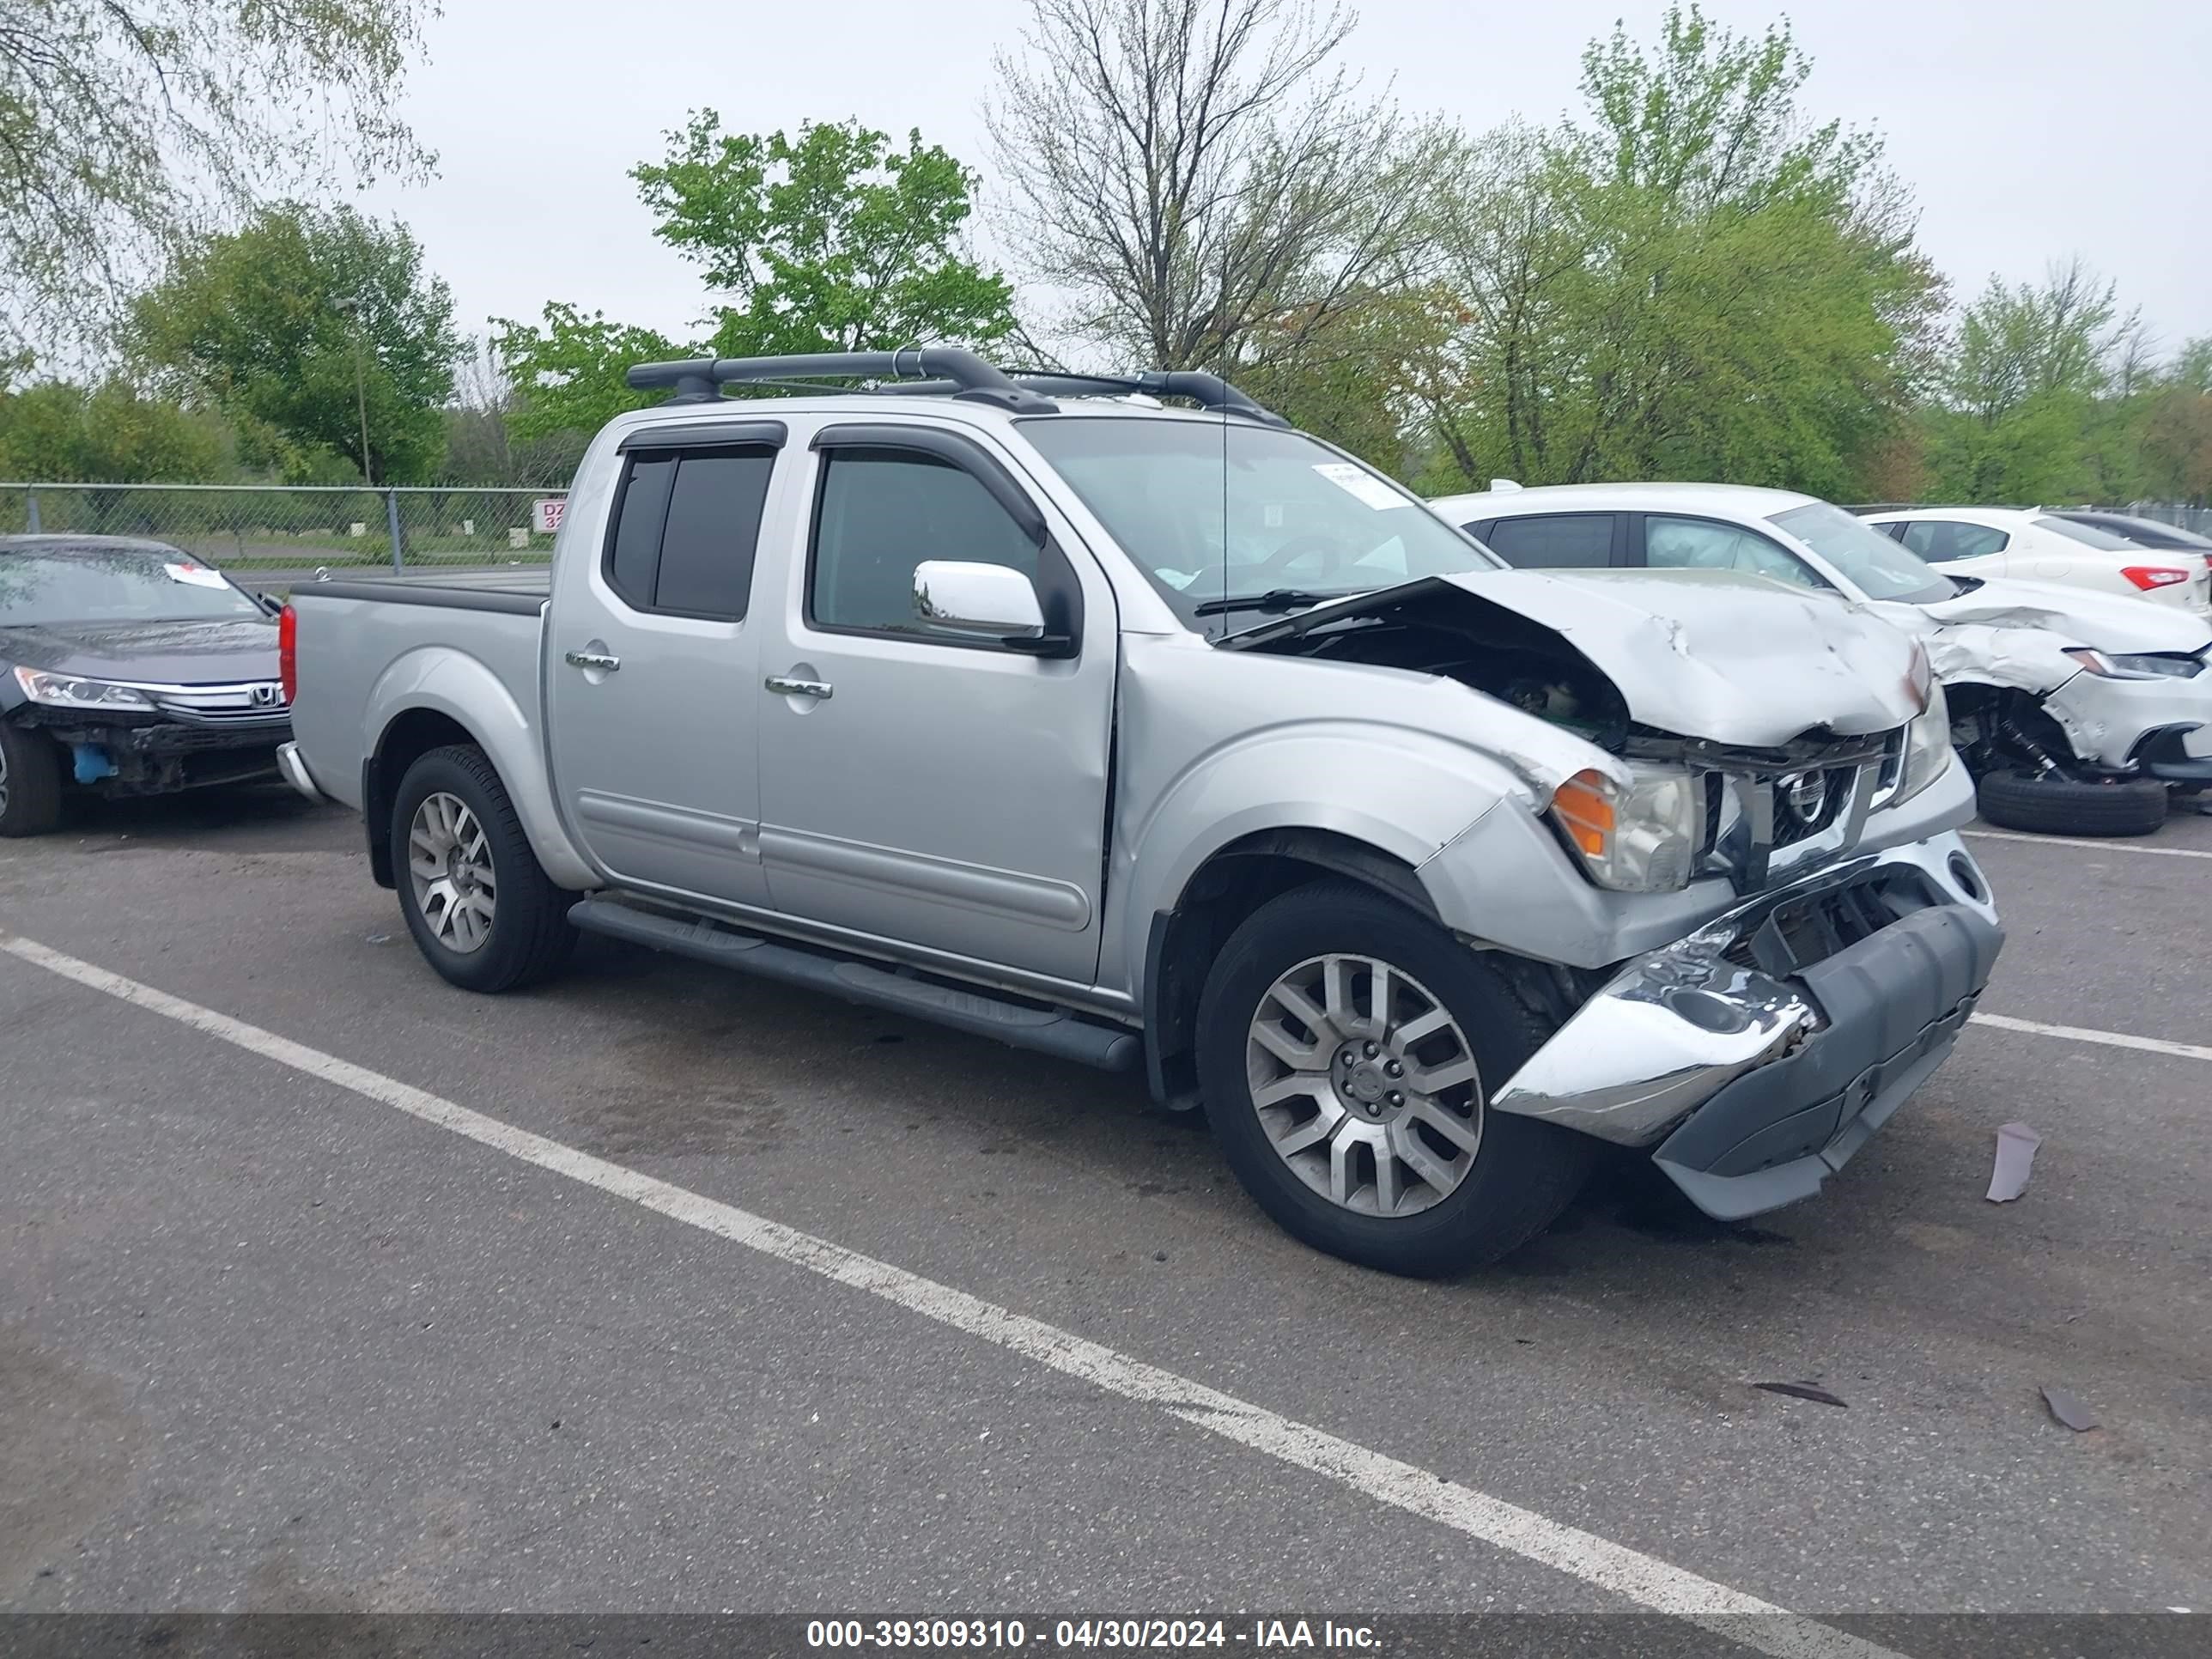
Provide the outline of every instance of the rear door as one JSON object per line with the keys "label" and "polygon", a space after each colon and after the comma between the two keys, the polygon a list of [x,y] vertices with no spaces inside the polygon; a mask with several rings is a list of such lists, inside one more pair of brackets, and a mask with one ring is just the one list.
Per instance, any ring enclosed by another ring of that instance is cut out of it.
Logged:
{"label": "rear door", "polygon": [[563,556],[550,607],[546,701],[556,793],[573,833],[596,861],[625,884],[760,906],[768,897],[759,854],[757,644],[750,599],[759,533],[786,431],[781,422],[758,421],[641,428],[625,441],[605,540],[585,556]]}
{"label": "rear door", "polygon": [[[810,503],[772,618],[763,605],[763,657],[750,691],[761,720],[763,853],[777,909],[817,925],[1086,986],[1096,977],[1118,626],[1110,586],[1069,529],[986,441],[917,422],[830,423],[802,457]],[[1001,563],[1033,578],[1051,631],[1073,637],[1074,655],[1047,659],[994,644],[927,637],[918,628],[912,597],[914,567],[928,559]]]}

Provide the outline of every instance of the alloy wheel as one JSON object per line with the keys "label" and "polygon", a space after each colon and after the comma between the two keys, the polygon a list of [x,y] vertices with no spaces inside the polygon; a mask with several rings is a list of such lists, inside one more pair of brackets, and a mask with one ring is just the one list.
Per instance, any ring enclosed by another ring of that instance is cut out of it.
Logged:
{"label": "alloy wheel", "polygon": [[410,877],[416,905],[440,945],[460,955],[479,950],[490,935],[495,905],[495,874],[485,831],[467,804],[451,793],[439,792],[427,796],[416,810],[410,826],[408,852]]}
{"label": "alloy wheel", "polygon": [[1483,1130],[1481,1082],[1471,1045],[1451,1012],[1420,982],[1379,957],[1331,953],[1305,960],[1280,975],[1262,996],[1248,1028],[1247,1073],[1252,1102],[1270,1145],[1306,1185],[1331,1203],[1354,1212],[1386,1218],[1413,1215],[1444,1200],[1466,1180],[1480,1150]]}

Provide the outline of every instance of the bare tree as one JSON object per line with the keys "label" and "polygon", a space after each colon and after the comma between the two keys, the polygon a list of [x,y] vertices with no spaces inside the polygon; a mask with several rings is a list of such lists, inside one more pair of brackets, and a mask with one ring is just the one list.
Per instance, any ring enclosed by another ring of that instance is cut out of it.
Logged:
{"label": "bare tree", "polygon": [[1427,126],[1405,120],[1389,100],[1364,98],[1356,77],[1328,64],[1357,17],[1312,0],[1035,0],[1022,53],[999,55],[1000,93],[986,112],[1008,201],[1001,210],[1006,245],[1027,251],[1032,278],[1071,295],[1067,331],[1152,368],[1250,367],[1284,362],[1373,295],[1403,284],[1405,262],[1420,241],[1423,193],[1413,178],[1444,141]]}

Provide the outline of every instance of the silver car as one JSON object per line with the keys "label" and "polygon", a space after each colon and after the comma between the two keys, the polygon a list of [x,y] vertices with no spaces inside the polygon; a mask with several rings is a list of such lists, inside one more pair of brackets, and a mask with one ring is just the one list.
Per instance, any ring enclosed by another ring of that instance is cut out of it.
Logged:
{"label": "silver car", "polygon": [[[1810,1195],[1942,1060],[1989,974],[2002,937],[1984,880],[1953,830],[1972,809],[1921,650],[1870,614],[1750,575],[1515,573],[1401,488],[1201,374],[1015,380],[961,351],[929,351],[647,366],[633,379],[678,394],[600,433],[576,475],[550,573],[306,585],[294,595],[295,783],[363,811],[372,863],[431,966],[464,988],[507,991],[555,969],[577,928],[613,935],[1110,1069],[1140,1070],[1164,1105],[1204,1108],[1237,1176],[1269,1214],[1320,1248],[1396,1272],[1443,1273],[1506,1252],[1556,1216],[1605,1142],[1647,1152],[1711,1214],[1739,1217]],[[723,384],[817,376],[878,382],[862,393],[726,402]]]}

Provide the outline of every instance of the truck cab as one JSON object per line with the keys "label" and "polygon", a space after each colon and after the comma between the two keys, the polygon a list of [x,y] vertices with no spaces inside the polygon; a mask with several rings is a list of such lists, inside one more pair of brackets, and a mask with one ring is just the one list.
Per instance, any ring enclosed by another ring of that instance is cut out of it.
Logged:
{"label": "truck cab", "polygon": [[[1164,1105],[1204,1107],[1237,1175],[1269,1213],[1319,1247],[1395,1271],[1443,1272],[1509,1250],[1558,1213],[1599,1141],[1644,1148],[1709,1212],[1738,1216],[1808,1195],[1934,1070],[1986,979],[2002,934],[1985,885],[1953,830],[1972,810],[1918,648],[1862,609],[1751,575],[1515,573],[1393,483],[1204,374],[1012,379],[963,352],[939,350],[645,366],[633,378],[676,396],[610,424],[580,465],[548,575],[540,581],[316,582],[295,592],[293,781],[363,811],[374,869],[433,967],[466,989],[505,991],[553,971],[576,928],[598,931],[1146,1078]],[[824,377],[863,382],[830,395],[730,399],[726,386]]]}

